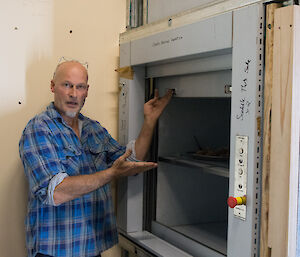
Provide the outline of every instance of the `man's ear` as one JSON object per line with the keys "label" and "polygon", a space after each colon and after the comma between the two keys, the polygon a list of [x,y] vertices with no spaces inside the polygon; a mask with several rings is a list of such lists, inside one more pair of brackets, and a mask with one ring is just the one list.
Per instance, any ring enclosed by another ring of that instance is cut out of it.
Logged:
{"label": "man's ear", "polygon": [[87,87],[86,98],[88,96],[88,92],[89,86],[88,84]]}
{"label": "man's ear", "polygon": [[53,80],[51,80],[51,92],[55,93],[54,92],[54,88],[55,84]]}

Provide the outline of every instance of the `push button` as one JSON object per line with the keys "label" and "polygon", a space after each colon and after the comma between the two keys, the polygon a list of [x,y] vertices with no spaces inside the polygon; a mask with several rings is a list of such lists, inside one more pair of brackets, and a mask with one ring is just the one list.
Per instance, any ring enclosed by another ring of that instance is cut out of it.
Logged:
{"label": "push button", "polygon": [[232,196],[228,198],[227,201],[228,205],[230,208],[234,208],[237,205],[246,205],[246,196],[240,197],[232,197]]}

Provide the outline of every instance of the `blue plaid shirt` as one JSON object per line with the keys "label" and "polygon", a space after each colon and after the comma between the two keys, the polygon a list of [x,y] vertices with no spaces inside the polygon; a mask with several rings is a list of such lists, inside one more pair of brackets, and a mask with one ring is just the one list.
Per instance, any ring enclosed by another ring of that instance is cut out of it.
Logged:
{"label": "blue plaid shirt", "polygon": [[38,252],[52,256],[86,257],[95,256],[117,243],[118,239],[110,186],[107,184],[92,192],[74,200],[55,206],[49,202],[48,189],[50,180],[59,174],[70,176],[89,174],[106,169],[120,156],[125,152],[126,148],[118,144],[99,123],[80,114],[79,119],[83,122],[80,141],[73,130],[67,125],[51,103],[44,112],[30,120],[23,132],[19,145],[20,154],[29,183],[29,197],[27,215],[25,222],[26,230],[26,241],[29,257],[34,256]]}

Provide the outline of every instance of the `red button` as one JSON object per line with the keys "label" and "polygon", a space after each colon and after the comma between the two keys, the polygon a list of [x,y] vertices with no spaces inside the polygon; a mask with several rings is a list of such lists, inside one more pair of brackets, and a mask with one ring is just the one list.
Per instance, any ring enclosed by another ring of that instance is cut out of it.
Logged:
{"label": "red button", "polygon": [[237,204],[237,199],[236,198],[231,196],[231,198],[230,196],[227,200],[228,205],[230,208],[234,208]]}

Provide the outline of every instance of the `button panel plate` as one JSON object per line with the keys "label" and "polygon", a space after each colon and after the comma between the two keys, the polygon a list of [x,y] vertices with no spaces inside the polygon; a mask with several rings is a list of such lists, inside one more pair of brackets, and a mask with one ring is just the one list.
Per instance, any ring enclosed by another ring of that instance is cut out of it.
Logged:
{"label": "button panel plate", "polygon": [[[235,168],[234,197],[241,197],[246,195],[247,191],[247,170],[248,148],[248,137],[246,136],[236,136],[235,160]],[[237,205],[234,209],[234,215],[239,218],[243,220],[247,219],[246,218],[246,205]]]}

